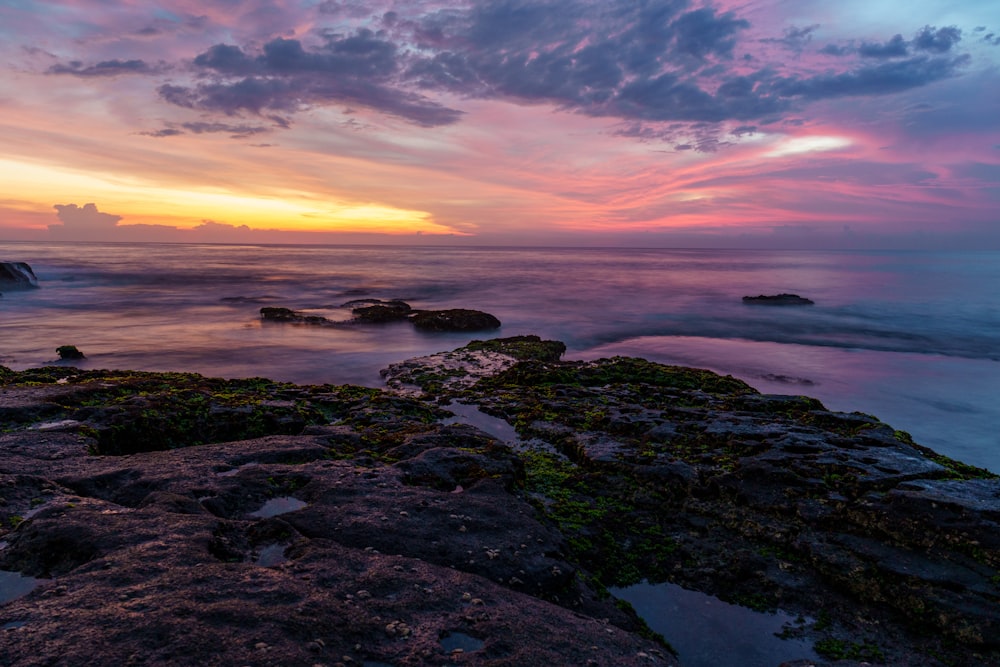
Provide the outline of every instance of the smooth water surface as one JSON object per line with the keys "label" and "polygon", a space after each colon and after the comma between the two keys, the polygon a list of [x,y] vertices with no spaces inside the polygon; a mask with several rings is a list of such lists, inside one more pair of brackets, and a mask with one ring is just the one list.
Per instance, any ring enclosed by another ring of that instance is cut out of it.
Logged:
{"label": "smooth water surface", "polygon": [[283,496],[269,499],[257,510],[249,514],[249,516],[259,518],[269,518],[301,509],[307,506],[307,503],[291,496]]}
{"label": "smooth water surface", "polygon": [[0,570],[0,605],[7,603],[28,594],[38,586],[39,580],[35,578],[24,575],[18,572]]}
{"label": "smooth water surface", "polygon": [[[633,353],[660,362],[700,366],[737,376],[764,391],[813,395],[834,409],[868,411],[942,453],[1000,472],[1000,400],[1000,252],[879,252],[608,249],[164,245],[0,243],[0,260],[29,262],[38,277],[40,290],[4,291],[0,301],[0,364],[19,369],[55,362],[59,345],[75,345],[88,356],[79,367],[183,371],[230,377],[262,376],[302,383],[351,383],[381,387],[378,370],[393,362],[458,347],[475,338],[533,333],[567,343],[569,359]],[[416,308],[472,308],[494,313],[504,324],[500,330],[477,335],[420,333],[407,323],[315,327],[261,322],[261,306],[284,306],[344,321],[351,316],[344,303],[357,298],[404,299]],[[815,306],[779,307],[744,304],[741,296],[793,292],[814,300]]]}
{"label": "smooth water surface", "polygon": [[778,638],[786,625],[795,626],[798,619],[786,613],[763,613],[726,603],[716,598],[672,584],[657,584],[641,583],[625,588],[609,589],[614,596],[627,601],[655,632],[661,633],[677,651],[679,659],[684,667],[775,667],[781,663],[800,659],[813,660],[818,658],[809,641]]}

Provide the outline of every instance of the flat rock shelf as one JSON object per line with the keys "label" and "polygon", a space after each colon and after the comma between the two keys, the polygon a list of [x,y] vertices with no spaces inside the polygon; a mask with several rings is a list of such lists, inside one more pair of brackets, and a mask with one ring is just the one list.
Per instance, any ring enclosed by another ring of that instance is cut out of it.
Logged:
{"label": "flat rock shelf", "polygon": [[670,619],[646,619],[610,593],[640,584],[682,586],[752,610],[784,613],[789,664],[1000,665],[1000,481],[992,474],[939,455],[868,414],[832,412],[808,396],[763,395],[735,378],[623,357],[586,362],[561,362],[562,343],[525,336],[474,342],[457,350],[394,364],[384,371],[387,389],[208,378],[192,374],[81,370],[66,366],[0,372],[0,570],[31,580],[0,606],[0,664],[430,665],[683,665],[657,629]]}

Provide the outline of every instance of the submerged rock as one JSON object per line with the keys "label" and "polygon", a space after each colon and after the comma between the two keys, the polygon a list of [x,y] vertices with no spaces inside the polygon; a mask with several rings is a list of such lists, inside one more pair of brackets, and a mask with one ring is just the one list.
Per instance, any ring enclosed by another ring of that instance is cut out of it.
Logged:
{"label": "submerged rock", "polygon": [[771,295],[745,296],[741,299],[744,303],[756,305],[776,305],[780,306],[789,305],[814,305],[814,301],[804,297],[794,294],[782,293],[783,294]]}
{"label": "submerged rock", "polygon": [[0,287],[7,289],[29,289],[38,287],[38,283],[37,278],[29,265],[23,262],[14,262],[0,261]]}

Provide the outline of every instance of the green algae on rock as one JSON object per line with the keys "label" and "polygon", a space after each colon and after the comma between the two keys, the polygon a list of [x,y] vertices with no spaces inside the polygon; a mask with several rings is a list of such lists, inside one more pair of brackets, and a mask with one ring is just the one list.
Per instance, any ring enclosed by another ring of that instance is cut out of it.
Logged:
{"label": "green algae on rock", "polygon": [[[208,656],[217,664],[266,664],[271,650],[286,664],[309,664],[348,657],[357,662],[434,665],[446,662],[441,637],[468,635],[480,641],[462,659],[485,664],[675,664],[675,660],[630,610],[608,598],[606,588],[644,580],[675,583],[757,609],[783,609],[809,619],[795,630],[829,660],[921,665],[1000,665],[1000,479],[932,452],[868,414],[832,412],[809,397],[763,395],[736,378],[629,358],[562,363],[563,344],[526,336],[473,342],[458,350],[395,364],[384,372],[389,391],[347,386],[298,386],[262,379],[224,380],[179,373],[137,373],[52,367],[16,372],[0,367],[0,538],[0,568],[57,578],[1,610],[25,625],[0,634],[0,662],[28,655],[64,660],[100,658],[124,664],[131,657]],[[441,424],[453,399],[514,424],[519,440],[511,447],[467,424]],[[273,498],[295,503],[296,511],[268,518],[253,515]],[[262,567],[260,553],[277,547],[282,556]],[[87,601],[113,598],[121,604],[95,607]]]}

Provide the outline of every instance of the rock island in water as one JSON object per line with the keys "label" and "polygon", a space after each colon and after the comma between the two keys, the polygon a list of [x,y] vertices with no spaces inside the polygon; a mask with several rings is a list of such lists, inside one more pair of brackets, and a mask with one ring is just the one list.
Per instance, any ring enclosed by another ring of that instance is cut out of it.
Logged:
{"label": "rock island in water", "polygon": [[[828,665],[1000,665],[1000,480],[990,473],[936,454],[868,414],[831,412],[811,397],[762,395],[741,381],[704,371],[620,357],[587,362],[560,362],[563,344],[529,336],[473,342],[459,350],[397,363],[384,371],[387,390],[345,386],[299,386],[262,379],[224,380],[189,374],[41,368],[16,372],[0,367],[0,569],[36,578],[33,588],[0,606],[0,663],[13,665],[142,664],[271,665],[683,665],[667,643],[607,590],[643,581],[670,582],[752,608],[796,614],[784,635],[809,641]],[[508,443],[454,419],[447,407],[459,403],[516,427],[517,438]]]}

